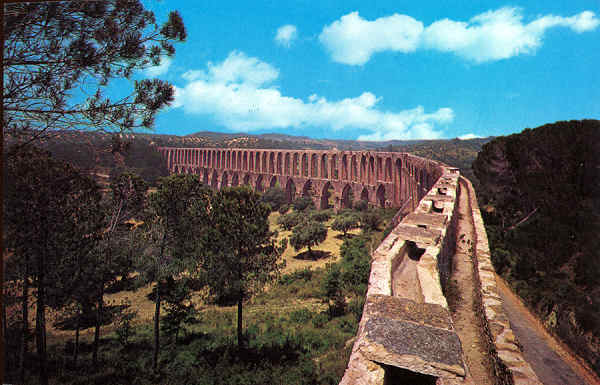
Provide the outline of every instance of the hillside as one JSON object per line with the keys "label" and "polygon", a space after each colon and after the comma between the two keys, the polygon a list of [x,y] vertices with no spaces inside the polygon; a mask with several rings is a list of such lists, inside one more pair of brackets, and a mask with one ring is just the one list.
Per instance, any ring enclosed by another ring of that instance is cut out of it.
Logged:
{"label": "hillside", "polygon": [[313,139],[306,137],[298,137],[281,134],[269,134],[253,135],[242,133],[234,134],[210,132],[199,132],[191,135],[183,136],[140,133],[126,134],[114,134],[103,132],[69,131],[61,131],[43,138],[38,143],[52,152],[53,155],[91,173],[102,183],[107,183],[100,175],[108,175],[116,169],[129,169],[139,174],[150,184],[155,184],[158,178],[168,173],[158,153],[153,149],[158,146],[199,148],[204,147],[297,149],[309,149],[324,150],[335,148],[342,150],[362,150],[408,152],[461,168],[461,172],[476,183],[474,176],[471,170],[471,164],[484,143],[488,142],[492,138],[482,138],[467,140],[431,140],[372,142],[363,142],[348,140]]}
{"label": "hillside", "polygon": [[574,350],[588,361],[596,372],[600,372],[600,243],[600,162],[598,155],[600,148],[600,120],[582,120],[550,124],[509,136],[497,138],[484,145],[472,167],[480,183],[478,191],[480,203],[490,242],[493,262],[498,273],[503,275],[517,292],[540,317],[547,328],[559,336]]}

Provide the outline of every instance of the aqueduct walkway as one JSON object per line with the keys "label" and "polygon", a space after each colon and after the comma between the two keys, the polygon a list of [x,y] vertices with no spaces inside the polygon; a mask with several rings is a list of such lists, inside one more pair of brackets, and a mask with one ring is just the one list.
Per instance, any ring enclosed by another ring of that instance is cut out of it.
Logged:
{"label": "aqueduct walkway", "polygon": [[328,208],[332,193],[336,208],[345,208],[351,205],[352,200],[366,200],[372,204],[383,207],[399,207],[409,200],[415,204],[423,197],[440,175],[439,162],[403,153],[359,151],[278,150],[262,149],[221,148],[182,148],[160,147],[159,150],[167,162],[168,168],[171,173],[197,174],[205,184],[218,188],[225,186],[250,185],[257,191],[263,191],[270,187],[278,185],[285,190],[290,201],[298,195],[311,196],[319,208]]}
{"label": "aqueduct walkway", "polygon": [[[353,199],[362,199],[383,207],[399,207],[412,212],[403,218],[373,253],[369,283],[361,320],[350,358],[341,385],[406,383],[440,385],[475,384],[479,374],[469,366],[469,350],[463,350],[464,330],[473,320],[456,323],[445,296],[455,253],[473,265],[463,275],[472,277],[473,297],[469,305],[480,320],[479,334],[483,341],[480,350],[485,350],[489,356],[494,383],[502,385],[541,385],[539,379],[523,356],[504,309],[491,262],[487,238],[472,185],[456,169],[435,161],[403,153],[352,151],[337,151],[200,148],[175,148],[161,147],[161,151],[171,173],[197,174],[203,182],[217,188],[247,184],[259,191],[278,185],[285,189],[290,201],[300,194],[312,197],[318,207],[327,208],[332,200],[337,209],[349,207]],[[468,240],[468,245],[459,244]]]}

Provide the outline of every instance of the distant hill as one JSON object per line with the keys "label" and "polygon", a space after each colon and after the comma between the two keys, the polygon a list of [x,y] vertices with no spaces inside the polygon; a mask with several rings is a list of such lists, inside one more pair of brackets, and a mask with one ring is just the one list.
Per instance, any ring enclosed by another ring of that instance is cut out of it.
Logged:
{"label": "distant hill", "polygon": [[484,146],[473,165],[474,171],[480,182],[478,193],[496,271],[506,277],[517,292],[538,314],[549,329],[556,333],[574,350],[590,362],[596,372],[600,374],[600,160],[600,121],[595,120],[559,122],[525,130],[521,133],[495,139]]}
{"label": "distant hill", "polygon": [[342,150],[362,150],[408,152],[421,156],[441,161],[447,164],[458,167],[469,178],[473,178],[470,166],[483,144],[492,138],[465,140],[431,140],[372,142],[364,142],[349,140],[314,139],[302,136],[294,136],[282,134],[267,134],[253,135],[245,133],[220,133],[204,131],[184,136],[144,133],[114,134],[102,132],[70,131],[63,131],[52,134],[38,142],[52,152],[56,157],[67,161],[95,175],[108,175],[116,170],[129,169],[141,175],[153,185],[159,177],[166,175],[167,171],[158,154],[154,149],[159,146],[199,148],[210,147],[241,148],[306,149],[325,150],[335,148]]}

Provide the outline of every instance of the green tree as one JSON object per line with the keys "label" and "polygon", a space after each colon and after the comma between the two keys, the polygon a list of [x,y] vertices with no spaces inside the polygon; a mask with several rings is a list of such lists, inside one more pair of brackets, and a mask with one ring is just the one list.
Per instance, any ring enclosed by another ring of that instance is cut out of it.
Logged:
{"label": "green tree", "polygon": [[298,211],[302,211],[314,209],[315,207],[314,203],[311,197],[309,196],[302,196],[294,200],[293,204],[294,210]]}
{"label": "green tree", "polygon": [[360,219],[356,214],[349,212],[344,212],[344,213],[337,215],[334,220],[331,227],[334,230],[343,232],[343,236],[347,238],[347,232],[350,230],[358,227]]}
{"label": "green tree", "polygon": [[299,213],[294,211],[280,216],[277,220],[278,225],[284,230],[291,230],[294,226],[298,225],[303,218],[303,215]]}
{"label": "green tree", "polygon": [[292,229],[292,234],[290,238],[290,243],[294,248],[297,251],[305,247],[307,247],[310,256],[312,256],[312,247],[318,245],[326,239],[327,235],[327,228],[321,223],[314,221],[307,220],[300,223]]}
{"label": "green tree", "polygon": [[364,231],[377,231],[382,222],[380,215],[374,209],[370,209],[362,212],[360,216],[360,225]]}
{"label": "green tree", "polygon": [[212,192],[209,188],[203,185],[192,175],[177,174],[162,179],[157,190],[149,196],[149,212],[146,219],[144,236],[149,242],[150,246],[141,260],[139,266],[146,281],[156,281],[155,297],[153,370],[158,371],[158,356],[160,348],[160,319],[161,297],[164,291],[163,287],[168,279],[176,276],[186,270],[195,272],[204,255],[209,240],[207,236],[209,232],[208,223]]}
{"label": "green tree", "polygon": [[[138,70],[156,65],[175,52],[173,42],[182,41],[187,37],[181,17],[172,11],[167,22],[159,27],[152,12],[145,9],[140,0],[110,0],[105,1],[26,3],[7,4],[4,21],[5,40],[4,57],[4,92],[5,130],[13,136],[23,135],[36,137],[48,130],[91,127],[105,129],[131,130],[135,127],[152,127],[156,111],[173,101],[174,92],[171,84],[157,79],[135,81],[131,94],[112,99],[103,94],[110,79],[129,78]],[[84,86],[87,97],[78,90]]]}
{"label": "green tree", "polygon": [[[5,193],[6,204],[4,213],[7,226],[6,241],[9,248],[23,266],[21,270],[25,272],[24,280],[32,279],[36,301],[36,341],[39,364],[40,384],[48,384],[46,338],[46,309],[49,305],[58,309],[71,301],[78,290],[88,279],[86,267],[90,253],[97,243],[104,225],[100,207],[101,196],[97,184],[87,177],[83,176],[66,163],[54,160],[45,152],[31,147],[8,157],[6,173],[7,181]],[[27,292],[23,297],[23,307],[27,307]],[[24,333],[28,329],[27,318],[24,318]]]}
{"label": "green tree", "polygon": [[271,187],[263,193],[261,197],[261,201],[262,201],[270,206],[272,211],[279,211],[280,207],[287,203],[287,197],[285,191],[279,187]]}
{"label": "green tree", "polygon": [[215,195],[211,205],[211,215],[210,238],[213,247],[209,256],[205,261],[205,270],[208,276],[208,284],[212,292],[218,295],[225,293],[232,293],[237,301],[237,332],[238,346],[243,346],[243,302],[270,282],[276,278],[282,265],[277,261],[283,249],[274,244],[273,238],[275,234],[269,230],[268,216],[270,211],[268,206],[261,202],[258,194],[245,186],[233,188],[224,188]]}
{"label": "green tree", "polygon": [[100,330],[103,323],[104,293],[106,285],[116,280],[118,276],[122,275],[122,280],[126,280],[133,264],[128,248],[131,243],[131,231],[124,225],[126,221],[141,213],[144,207],[147,185],[140,177],[133,173],[125,172],[119,175],[111,177],[111,194],[103,203],[107,223],[107,227],[103,233],[102,240],[98,248],[94,254],[96,258],[94,262],[96,269],[95,273],[90,276],[90,280],[95,282],[96,304],[96,318],[93,349],[93,363],[97,364],[100,336]]}

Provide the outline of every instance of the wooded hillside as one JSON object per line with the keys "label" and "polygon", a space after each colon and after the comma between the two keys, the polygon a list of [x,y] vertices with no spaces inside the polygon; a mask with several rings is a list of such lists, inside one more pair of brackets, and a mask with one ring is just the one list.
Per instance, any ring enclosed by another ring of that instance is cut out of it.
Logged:
{"label": "wooded hillside", "polygon": [[495,139],[484,146],[473,165],[474,172],[480,183],[478,195],[490,242],[493,262],[498,273],[502,274],[519,294],[538,314],[549,329],[556,333],[576,351],[590,362],[596,372],[600,372],[600,200],[600,121],[594,120],[559,122],[525,130],[521,133]]}

